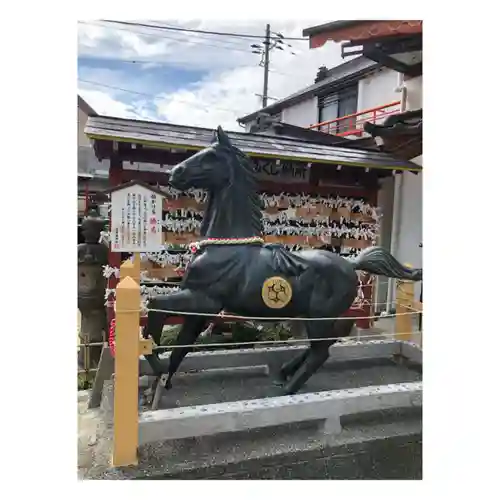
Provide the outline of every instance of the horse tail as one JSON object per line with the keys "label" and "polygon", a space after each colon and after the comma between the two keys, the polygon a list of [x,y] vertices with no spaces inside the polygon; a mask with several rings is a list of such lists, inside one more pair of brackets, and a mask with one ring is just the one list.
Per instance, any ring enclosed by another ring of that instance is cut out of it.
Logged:
{"label": "horse tail", "polygon": [[422,269],[415,269],[407,267],[401,264],[390,252],[383,248],[378,246],[374,246],[363,250],[352,262],[355,270],[361,270],[373,274],[393,278],[415,281],[422,281]]}

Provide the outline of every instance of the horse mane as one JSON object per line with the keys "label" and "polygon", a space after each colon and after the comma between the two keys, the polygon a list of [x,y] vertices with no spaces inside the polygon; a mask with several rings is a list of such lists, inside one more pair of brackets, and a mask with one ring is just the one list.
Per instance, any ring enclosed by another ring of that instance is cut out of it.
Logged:
{"label": "horse mane", "polygon": [[231,144],[227,145],[223,145],[219,144],[215,151],[222,153],[234,174],[231,177],[231,184],[238,182],[239,186],[245,188],[246,192],[246,198],[248,202],[251,214],[251,224],[256,236],[260,236],[263,232],[262,215],[262,203],[258,193],[258,184],[255,166],[249,157],[240,150]]}

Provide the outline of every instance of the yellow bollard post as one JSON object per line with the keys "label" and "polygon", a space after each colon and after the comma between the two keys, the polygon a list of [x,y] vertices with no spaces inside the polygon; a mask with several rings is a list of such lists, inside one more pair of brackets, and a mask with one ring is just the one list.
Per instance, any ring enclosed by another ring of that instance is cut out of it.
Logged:
{"label": "yellow bollard post", "polygon": [[120,281],[127,277],[132,277],[133,273],[134,273],[133,264],[130,260],[126,260],[121,264],[120,269]]}
{"label": "yellow bollard post", "polygon": [[125,261],[120,268],[120,280],[128,276],[135,280],[135,281],[139,283],[140,277],[140,265],[141,267],[140,258],[140,254],[135,252],[133,262],[130,260]]}
{"label": "yellow bollard post", "polygon": [[411,340],[412,336],[413,324],[412,317],[414,298],[414,282],[399,280],[396,283],[396,314],[395,336],[396,340],[402,340],[404,341]]}
{"label": "yellow bollard post", "polygon": [[135,254],[134,252],[133,269],[134,269],[132,278],[133,277],[138,283],[140,282],[141,262],[140,257],[140,253],[136,252]]}
{"label": "yellow bollard post", "polygon": [[112,460],[113,466],[125,466],[137,464],[138,433],[138,389],[139,367],[138,361],[140,344],[139,337],[140,308],[141,304],[139,283],[129,276],[125,276],[116,287],[116,317],[115,376],[114,403],[114,431],[113,454]]}

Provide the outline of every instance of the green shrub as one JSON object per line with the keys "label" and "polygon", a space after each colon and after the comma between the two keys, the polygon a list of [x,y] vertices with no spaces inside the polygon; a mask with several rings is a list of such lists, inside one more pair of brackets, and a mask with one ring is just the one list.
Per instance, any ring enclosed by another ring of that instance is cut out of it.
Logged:
{"label": "green shrub", "polygon": [[[265,324],[259,325],[252,322],[239,322],[227,324],[216,325],[211,335],[202,338],[198,338],[196,344],[221,344],[221,347],[207,347],[207,349],[236,349],[241,346],[226,346],[223,344],[242,343],[250,343],[240,347],[245,348],[252,347],[251,343],[260,341],[282,341],[292,338],[289,326],[281,323],[275,324]],[[160,342],[162,346],[168,346],[173,344],[176,339],[182,325],[169,325],[164,327]]]}

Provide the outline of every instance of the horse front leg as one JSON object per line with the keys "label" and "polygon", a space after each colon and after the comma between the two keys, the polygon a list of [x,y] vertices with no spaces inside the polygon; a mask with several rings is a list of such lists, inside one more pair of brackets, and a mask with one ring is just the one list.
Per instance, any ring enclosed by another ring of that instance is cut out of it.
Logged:
{"label": "horse front leg", "polygon": [[[175,342],[169,358],[168,370],[156,352],[145,357],[157,377],[152,409],[157,409],[161,398],[162,388],[171,388],[171,380],[186,355],[193,348],[181,346],[189,346],[193,345],[203,329],[209,317],[220,312],[222,305],[217,301],[198,291],[184,289],[168,295],[157,297],[149,301],[148,323],[144,331],[145,336],[151,335],[156,344],[160,345],[161,334],[165,320],[169,316],[185,316],[183,324]],[[185,313],[194,313],[192,316]]]}
{"label": "horse front leg", "polygon": [[[147,338],[151,337],[156,345],[159,346],[161,342],[161,337],[166,318],[169,316],[167,313],[154,310],[152,311],[148,311],[147,322],[145,327],[143,330],[143,337]],[[153,351],[153,353],[149,355],[144,355],[153,372],[159,377],[164,370],[163,364],[156,351]],[[154,304],[156,299],[151,299],[149,305]],[[151,309],[157,309],[153,305]]]}

